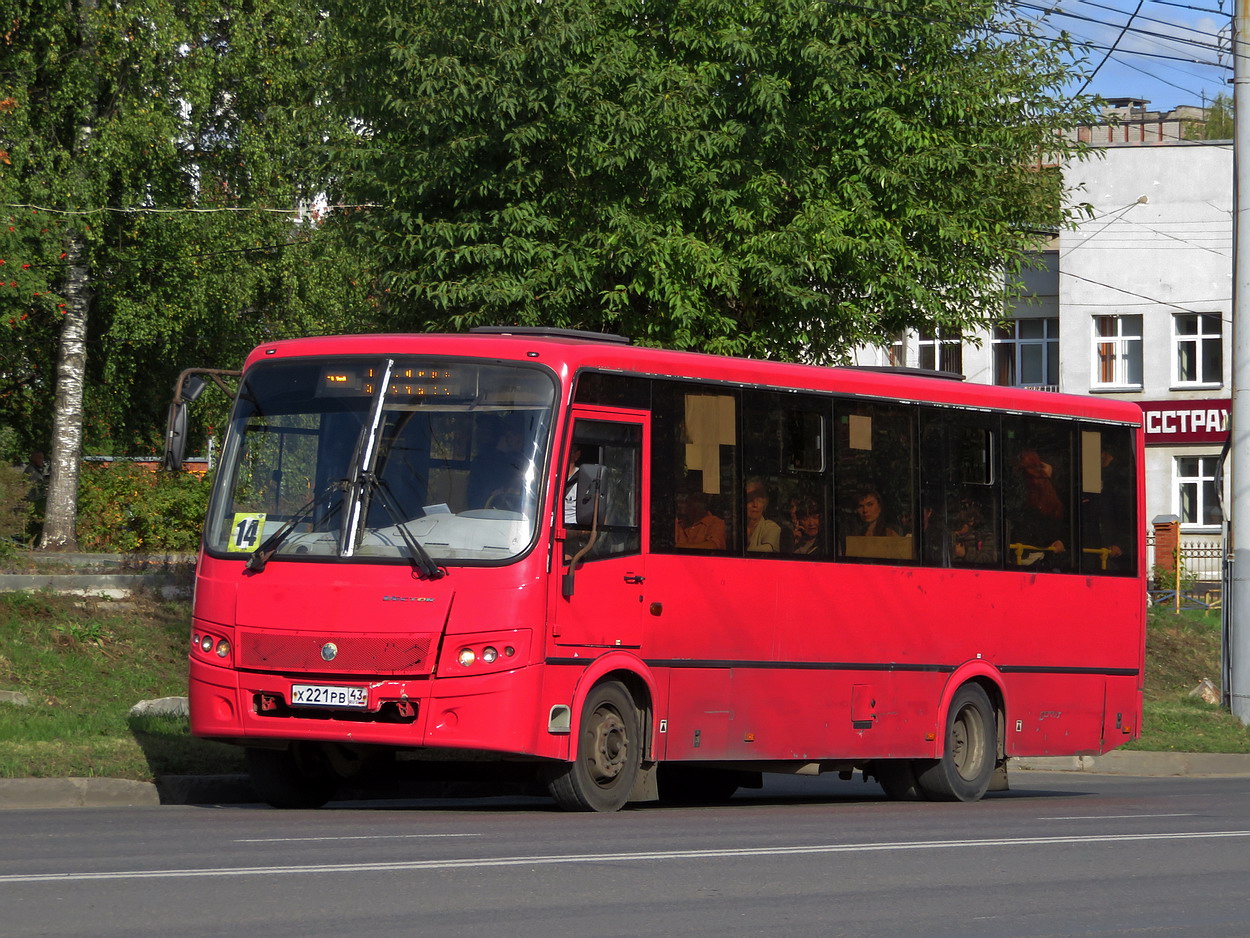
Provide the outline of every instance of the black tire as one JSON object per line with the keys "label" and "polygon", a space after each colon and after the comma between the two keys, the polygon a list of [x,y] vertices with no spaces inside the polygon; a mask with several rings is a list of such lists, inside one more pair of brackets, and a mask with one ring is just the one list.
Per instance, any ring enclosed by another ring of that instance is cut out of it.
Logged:
{"label": "black tire", "polygon": [[618,810],[627,802],[637,776],[641,761],[641,738],[639,714],[631,695],[619,682],[605,682],[594,687],[586,699],[579,722],[575,756],[572,762],[560,764],[549,777],[548,790],[561,810],[607,812]]}
{"label": "black tire", "polygon": [[679,763],[664,763],[659,766],[657,777],[660,799],[667,802],[683,804],[718,804],[730,800],[742,784],[742,774],[731,770],[708,768],[684,765]]}
{"label": "black tire", "polygon": [[880,784],[888,799],[896,801],[913,801],[924,800],[924,794],[920,788],[916,773],[916,763],[912,760],[895,759],[891,760],[876,760],[869,764],[867,771]]}
{"label": "black tire", "polygon": [[248,748],[245,753],[253,787],[259,797],[273,807],[283,809],[307,809],[320,808],[333,797],[341,781],[322,749],[314,745],[296,743],[286,750]]}
{"label": "black tire", "polygon": [[947,716],[943,755],[940,759],[914,763],[920,789],[928,800],[974,802],[985,794],[995,768],[997,741],[995,711],[985,691],[974,682],[961,686],[953,697]]}

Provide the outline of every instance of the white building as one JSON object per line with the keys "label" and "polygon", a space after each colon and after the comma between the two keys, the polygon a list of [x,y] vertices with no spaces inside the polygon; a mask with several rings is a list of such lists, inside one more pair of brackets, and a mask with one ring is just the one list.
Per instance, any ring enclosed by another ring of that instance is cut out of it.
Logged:
{"label": "white building", "polygon": [[1149,145],[1109,145],[1092,160],[1067,167],[1064,181],[1075,190],[1074,199],[1092,210],[1075,231],[1063,231],[1044,255],[1045,269],[1029,273],[1027,283],[1035,301],[1015,308],[1009,325],[966,340],[910,334],[885,349],[860,351],[860,364],[901,364],[963,372],[967,380],[995,384],[1044,387],[1069,393],[1109,395],[1142,404],[1146,422],[1147,519],[1176,515],[1185,539],[1215,540],[1220,536],[1222,516],[1217,493],[1217,467],[1225,438],[1231,383],[1232,237],[1233,152],[1231,142],[1175,142]]}

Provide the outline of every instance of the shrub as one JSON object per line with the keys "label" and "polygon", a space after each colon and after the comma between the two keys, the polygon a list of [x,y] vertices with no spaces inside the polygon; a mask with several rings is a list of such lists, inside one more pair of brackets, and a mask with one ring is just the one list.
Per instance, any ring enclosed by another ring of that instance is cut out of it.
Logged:
{"label": "shrub", "polygon": [[132,463],[84,465],[79,481],[77,534],[81,550],[118,553],[154,553],[195,551],[198,547],[211,483],[206,473],[154,471]]}
{"label": "shrub", "polygon": [[24,544],[28,541],[30,528],[36,516],[36,501],[40,496],[37,485],[22,467],[0,464],[0,558],[8,558],[14,554],[19,544]]}

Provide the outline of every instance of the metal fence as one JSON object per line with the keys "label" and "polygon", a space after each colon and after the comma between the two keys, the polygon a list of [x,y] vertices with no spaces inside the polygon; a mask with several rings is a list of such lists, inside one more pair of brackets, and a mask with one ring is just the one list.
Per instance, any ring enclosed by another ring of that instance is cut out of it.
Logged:
{"label": "metal fence", "polygon": [[1154,531],[1147,533],[1147,561],[1150,572],[1149,592],[1153,603],[1174,602],[1179,606],[1209,608],[1218,608],[1222,599],[1222,582],[1225,559],[1225,544],[1222,538],[1212,540],[1180,539],[1177,558],[1156,557]]}

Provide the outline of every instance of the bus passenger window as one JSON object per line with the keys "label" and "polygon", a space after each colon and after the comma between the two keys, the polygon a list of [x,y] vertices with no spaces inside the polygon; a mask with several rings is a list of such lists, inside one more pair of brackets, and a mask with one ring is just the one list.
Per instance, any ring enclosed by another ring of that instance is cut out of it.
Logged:
{"label": "bus passenger window", "polygon": [[1004,421],[1004,509],[1008,554],[1006,566],[1010,569],[1029,569],[1033,571],[1069,571],[1075,567],[1071,492],[1072,476],[1072,433],[1069,425],[1024,419]]}
{"label": "bus passenger window", "polygon": [[838,554],[844,558],[900,562],[915,559],[914,412],[906,407],[852,403],[838,404],[835,422],[836,431],[834,476],[836,501],[838,508]]}
{"label": "bus passenger window", "polygon": [[1080,567],[1082,573],[1132,575],[1136,572],[1136,535],[1134,523],[1136,488],[1133,462],[1132,431],[1126,428],[1102,428],[1081,431],[1081,548]]}
{"label": "bus passenger window", "polygon": [[998,567],[1001,561],[998,479],[996,468],[996,419],[927,407],[923,413],[921,456],[923,556],[926,564],[937,566],[967,566]]}
{"label": "bus passenger window", "polygon": [[735,548],[739,497],[737,467],[738,439],[738,394],[696,392],[695,386],[685,382],[657,381],[654,386],[652,410],[650,549],[658,552],[721,551]]}

